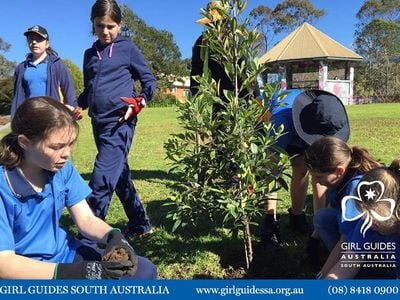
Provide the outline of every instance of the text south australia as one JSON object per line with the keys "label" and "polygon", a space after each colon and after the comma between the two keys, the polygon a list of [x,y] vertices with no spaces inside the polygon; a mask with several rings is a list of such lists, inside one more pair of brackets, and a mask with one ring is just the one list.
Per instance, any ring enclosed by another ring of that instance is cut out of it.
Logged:
{"label": "text south australia", "polygon": [[111,286],[105,285],[70,285],[72,286],[64,285],[32,285],[28,286],[18,285],[5,285],[0,287],[0,294],[17,295],[58,295],[62,294],[81,295],[85,294],[88,295],[104,294],[108,295],[123,294],[150,295],[166,295],[170,294],[168,287],[163,285],[115,285]]}

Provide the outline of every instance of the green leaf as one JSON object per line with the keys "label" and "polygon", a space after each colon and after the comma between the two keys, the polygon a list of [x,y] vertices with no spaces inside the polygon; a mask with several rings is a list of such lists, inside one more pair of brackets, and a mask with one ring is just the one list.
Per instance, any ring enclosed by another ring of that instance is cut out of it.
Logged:
{"label": "green leaf", "polygon": [[179,219],[175,221],[173,226],[172,228],[172,232],[174,232],[179,228],[182,223],[183,222]]}
{"label": "green leaf", "polygon": [[259,153],[258,152],[258,146],[255,144],[253,142],[250,146],[251,152],[255,154]]}

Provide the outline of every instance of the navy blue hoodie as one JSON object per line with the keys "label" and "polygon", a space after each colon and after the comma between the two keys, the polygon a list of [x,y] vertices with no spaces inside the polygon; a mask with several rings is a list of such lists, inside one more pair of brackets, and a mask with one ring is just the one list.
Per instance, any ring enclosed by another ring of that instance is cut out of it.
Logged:
{"label": "navy blue hoodie", "polygon": [[[155,91],[156,85],[156,81],[148,67],[144,57],[136,45],[129,40],[119,36],[110,44],[102,46],[99,40],[94,43],[92,47],[86,50],[84,54],[83,70],[84,76],[84,91],[78,98],[78,105],[85,109],[89,108],[89,114],[96,123],[103,123],[117,121],[121,116],[127,104],[121,101],[120,97],[131,97],[142,96],[147,102],[151,100]],[[134,82],[139,79],[141,86],[141,92],[137,95]]]}
{"label": "navy blue hoodie", "polygon": [[[71,75],[65,64],[60,57],[49,53],[46,58],[48,66],[47,68],[47,72],[46,95],[66,104],[76,107],[76,100],[75,91]],[[17,108],[29,97],[24,81],[24,74],[28,65],[28,61],[32,59],[32,54],[29,54],[26,60],[18,65],[15,71],[14,78],[14,95],[11,110],[11,117],[13,118]]]}

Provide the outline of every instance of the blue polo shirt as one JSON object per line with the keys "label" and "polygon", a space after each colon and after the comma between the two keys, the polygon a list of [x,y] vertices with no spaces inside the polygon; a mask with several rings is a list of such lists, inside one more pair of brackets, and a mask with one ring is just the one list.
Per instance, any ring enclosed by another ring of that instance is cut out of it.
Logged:
{"label": "blue polo shirt", "polygon": [[6,171],[4,166],[0,166],[0,251],[8,250],[15,251],[16,254],[42,261],[64,263],[73,262],[76,250],[80,243],[67,234],[65,230],[58,225],[65,207],[69,208],[83,200],[91,191],[86,183],[75,169],[69,160],[62,169],[55,173],[49,172],[48,180],[44,187],[42,192],[36,192],[26,180],[17,167]]}
{"label": "blue polo shirt", "polygon": [[[352,233],[358,221],[344,221],[342,214],[342,209],[341,205],[343,197],[354,195],[358,184],[364,174],[360,172],[348,172],[343,180],[342,184],[336,188],[329,188],[326,194],[326,204],[330,206],[329,210],[333,209],[337,210],[337,224],[340,226],[333,225],[339,230],[340,234],[347,236]],[[346,201],[346,216],[353,216],[357,215],[358,211],[353,201]]]}
{"label": "blue polo shirt", "polygon": [[337,209],[341,209],[341,202],[344,197],[348,196],[355,195],[357,190],[357,186],[361,179],[364,174],[363,172],[358,172],[349,170],[343,179],[342,184],[335,188],[329,188],[326,194],[326,199],[327,203],[332,207]]}
{"label": "blue polo shirt", "polygon": [[[286,150],[288,145],[293,144],[297,146],[303,147],[304,144],[298,136],[294,127],[292,113],[292,109],[294,101],[296,98],[302,91],[298,89],[292,89],[290,90],[285,90],[281,92],[275,93],[272,97],[270,104],[271,122],[275,129],[279,128],[282,124],[284,128],[284,134],[280,136],[277,140],[276,146]],[[289,93],[279,102],[279,95],[284,92]]]}
{"label": "blue polo shirt", "polygon": [[[353,232],[355,227],[357,226],[358,220],[351,221],[347,221],[343,218],[342,203],[344,197],[354,195],[356,194],[357,186],[361,179],[364,173],[358,173],[353,177],[343,186],[342,186],[344,191],[338,193],[336,199],[330,202],[331,206],[338,209],[339,213],[338,215],[339,229],[340,233],[346,237],[346,240]],[[359,211],[356,205],[355,200],[350,200],[346,201],[345,214],[347,218],[351,218],[359,214]],[[328,194],[327,197],[328,200]]]}
{"label": "blue polo shirt", "polygon": [[24,74],[24,85],[26,89],[25,94],[29,97],[42,96],[46,95],[47,76],[48,64],[48,59],[47,57],[42,61],[36,65],[30,60],[27,61],[27,66],[26,70]]}

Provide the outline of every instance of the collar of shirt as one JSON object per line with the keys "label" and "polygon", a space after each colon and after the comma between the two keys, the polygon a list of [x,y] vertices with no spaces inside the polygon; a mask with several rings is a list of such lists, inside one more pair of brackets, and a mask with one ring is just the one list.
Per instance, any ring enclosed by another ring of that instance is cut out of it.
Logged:
{"label": "collar of shirt", "polygon": [[[32,66],[34,67],[38,65],[33,62],[33,58],[34,57],[30,56],[27,58],[27,62],[28,66]],[[38,63],[40,64],[47,64],[49,61],[49,55],[46,55],[46,56],[43,60]]]}
{"label": "collar of shirt", "polygon": [[21,172],[17,167],[7,170],[5,170],[5,176],[11,191],[18,198],[22,198],[36,196],[40,195],[44,197],[46,193],[47,194],[46,190],[47,182],[45,185],[42,192],[39,193],[35,191],[31,185],[25,178]]}

